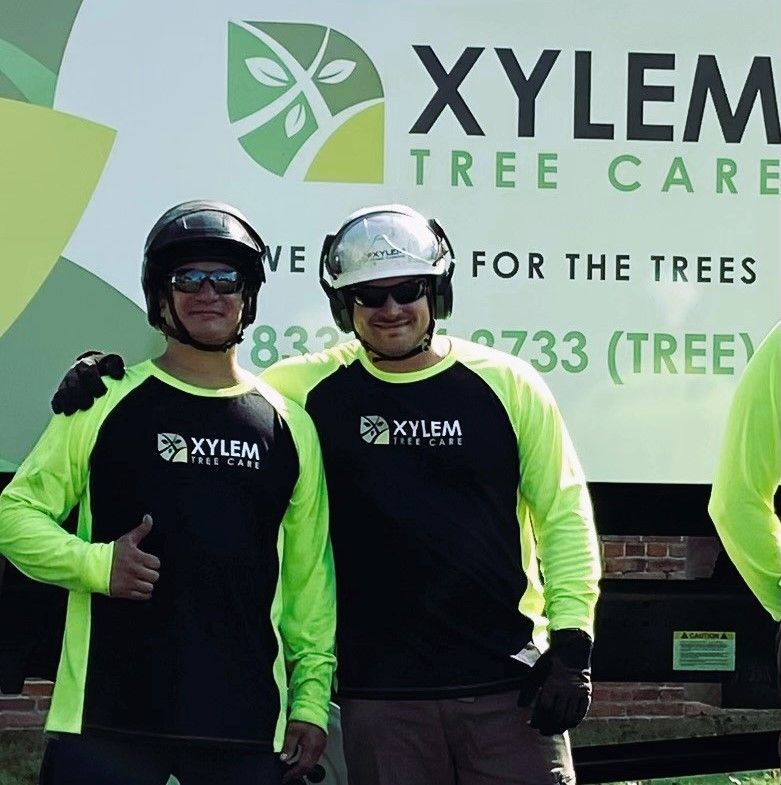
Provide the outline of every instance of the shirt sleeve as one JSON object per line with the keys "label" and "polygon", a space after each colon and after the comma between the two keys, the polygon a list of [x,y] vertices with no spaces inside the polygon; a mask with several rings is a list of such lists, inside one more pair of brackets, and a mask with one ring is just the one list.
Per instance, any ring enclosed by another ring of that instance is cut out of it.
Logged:
{"label": "shirt sleeve", "polygon": [[751,590],[776,621],[781,620],[781,522],[774,509],[774,496],[781,480],[781,323],[779,323],[752,356],[738,384],[730,409],[710,499],[709,512],[726,551]]}
{"label": "shirt sleeve", "polygon": [[342,366],[348,365],[356,359],[359,345],[356,340],[316,354],[307,354],[284,359],[275,363],[261,373],[260,378],[262,382],[269,385],[286,398],[305,408],[308,394],[319,382]]}
{"label": "shirt sleeve", "polygon": [[75,536],[62,529],[62,524],[72,509],[84,497],[88,474],[88,462],[91,443],[89,436],[90,413],[81,413],[69,418],[59,414],[52,419],[39,441],[0,496],[0,551],[24,574],[36,580],[61,586],[72,591],[108,593],[113,549],[113,543],[90,543],[88,531],[80,531]]}
{"label": "shirt sleeve", "polygon": [[281,573],[283,606],[280,625],[286,660],[294,665],[289,684],[292,692],[290,719],[309,722],[327,729],[332,678],[335,667],[334,644],[336,614],[335,587],[333,559],[328,530],[328,501],[319,444],[314,426],[308,415],[296,407],[289,418],[299,457],[300,474],[283,521],[284,539]]}
{"label": "shirt sleeve", "polygon": [[541,378],[531,370],[529,378],[520,380],[519,401],[520,418],[519,446],[521,465],[521,495],[528,505],[544,584],[545,613],[549,621],[549,630],[581,629],[594,638],[594,618],[601,574],[600,555],[591,502],[582,468],[553,396]]}

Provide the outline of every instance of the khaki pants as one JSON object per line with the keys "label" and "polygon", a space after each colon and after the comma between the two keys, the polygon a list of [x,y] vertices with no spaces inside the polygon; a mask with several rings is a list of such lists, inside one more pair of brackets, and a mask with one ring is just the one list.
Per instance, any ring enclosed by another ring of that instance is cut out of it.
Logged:
{"label": "khaki pants", "polygon": [[544,737],[527,725],[532,709],[516,707],[517,691],[471,698],[439,700],[384,700],[340,699],[345,758],[350,785],[574,785],[575,779],[568,734]]}

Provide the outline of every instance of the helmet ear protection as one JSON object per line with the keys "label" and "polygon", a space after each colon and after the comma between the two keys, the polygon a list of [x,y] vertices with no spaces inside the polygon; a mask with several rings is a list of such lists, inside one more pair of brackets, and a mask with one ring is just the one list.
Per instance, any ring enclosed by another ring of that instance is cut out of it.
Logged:
{"label": "helmet ear protection", "polygon": [[435,235],[447,248],[451,258],[449,266],[441,275],[433,276],[432,287],[432,314],[434,319],[448,319],[452,313],[453,303],[452,277],[455,269],[453,249],[448,237],[435,219],[429,219],[428,223]]}
{"label": "helmet ear protection", "polygon": [[[353,305],[347,286],[339,287],[332,283],[336,278],[330,264],[332,251],[348,230],[358,222],[370,216],[382,213],[396,213],[421,218],[418,213],[401,205],[391,205],[386,208],[382,207],[361,211],[347,220],[337,233],[326,235],[321,252],[319,268],[320,283],[328,299],[331,312],[337,327],[345,333],[354,331],[352,317]],[[429,302],[432,319],[445,319],[451,315],[453,303],[452,278],[455,269],[453,249],[448,237],[435,219],[427,219],[426,223],[436,239],[450,257],[449,265],[440,273],[431,272],[425,275],[430,281],[430,289]],[[389,271],[389,275],[402,274],[403,270]],[[378,275],[366,280],[373,280],[382,275]]]}
{"label": "helmet ear protection", "polygon": [[[343,332],[347,333],[352,332],[353,328],[352,319],[352,304],[347,302],[348,296],[344,290],[336,289],[328,283],[323,274],[323,259],[321,254],[320,275],[320,283],[328,299],[331,312],[334,320],[338,328]],[[334,238],[334,234],[326,236],[326,243]]]}

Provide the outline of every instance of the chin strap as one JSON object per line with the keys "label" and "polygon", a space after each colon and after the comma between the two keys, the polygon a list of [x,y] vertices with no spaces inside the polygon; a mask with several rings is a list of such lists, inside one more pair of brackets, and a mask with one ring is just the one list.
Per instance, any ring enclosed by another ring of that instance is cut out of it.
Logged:
{"label": "chin strap", "polygon": [[430,320],[425,334],[421,342],[415,347],[406,353],[398,356],[387,355],[377,349],[370,344],[355,331],[355,335],[367,353],[373,361],[379,360],[389,362],[402,361],[426,352],[430,349],[432,343],[435,326],[433,295],[429,287],[427,291],[427,298],[429,306]]}
{"label": "chin strap", "polygon": [[220,351],[225,352],[233,346],[239,344],[243,339],[244,327],[240,325],[232,337],[219,344],[205,344],[192,337],[187,331],[180,319],[174,305],[172,293],[169,287],[166,293],[166,298],[169,308],[169,312],[176,328],[172,330],[163,319],[159,327],[163,333],[181,343],[192,346],[201,351],[216,352]]}
{"label": "chin strap", "polygon": [[426,352],[430,349],[433,337],[435,324],[432,317],[429,323],[426,333],[422,341],[415,347],[406,353],[401,355],[395,356],[388,355],[378,350],[361,337],[356,330],[355,335],[367,353],[373,361],[379,360],[392,362],[395,361],[402,361]]}

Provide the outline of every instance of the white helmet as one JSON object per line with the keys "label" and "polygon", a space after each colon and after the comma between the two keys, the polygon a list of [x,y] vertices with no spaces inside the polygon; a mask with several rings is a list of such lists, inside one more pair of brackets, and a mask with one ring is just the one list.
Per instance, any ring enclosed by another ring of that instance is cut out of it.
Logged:
{"label": "white helmet", "polygon": [[446,273],[452,260],[452,250],[440,227],[408,207],[398,204],[388,204],[362,209],[349,216],[335,236],[327,236],[321,260],[335,290],[380,278],[400,276],[438,276]]}
{"label": "white helmet", "polygon": [[453,295],[451,281],[454,269],[454,256],[451,244],[439,224],[433,219],[428,219],[405,205],[389,204],[362,209],[349,216],[335,235],[326,235],[320,261],[320,283],[326,294],[337,326],[344,332],[353,332],[351,296],[348,287],[378,279],[403,276],[424,276],[430,279],[429,295],[432,321],[429,330],[433,333],[433,319],[448,318],[452,310]]}

